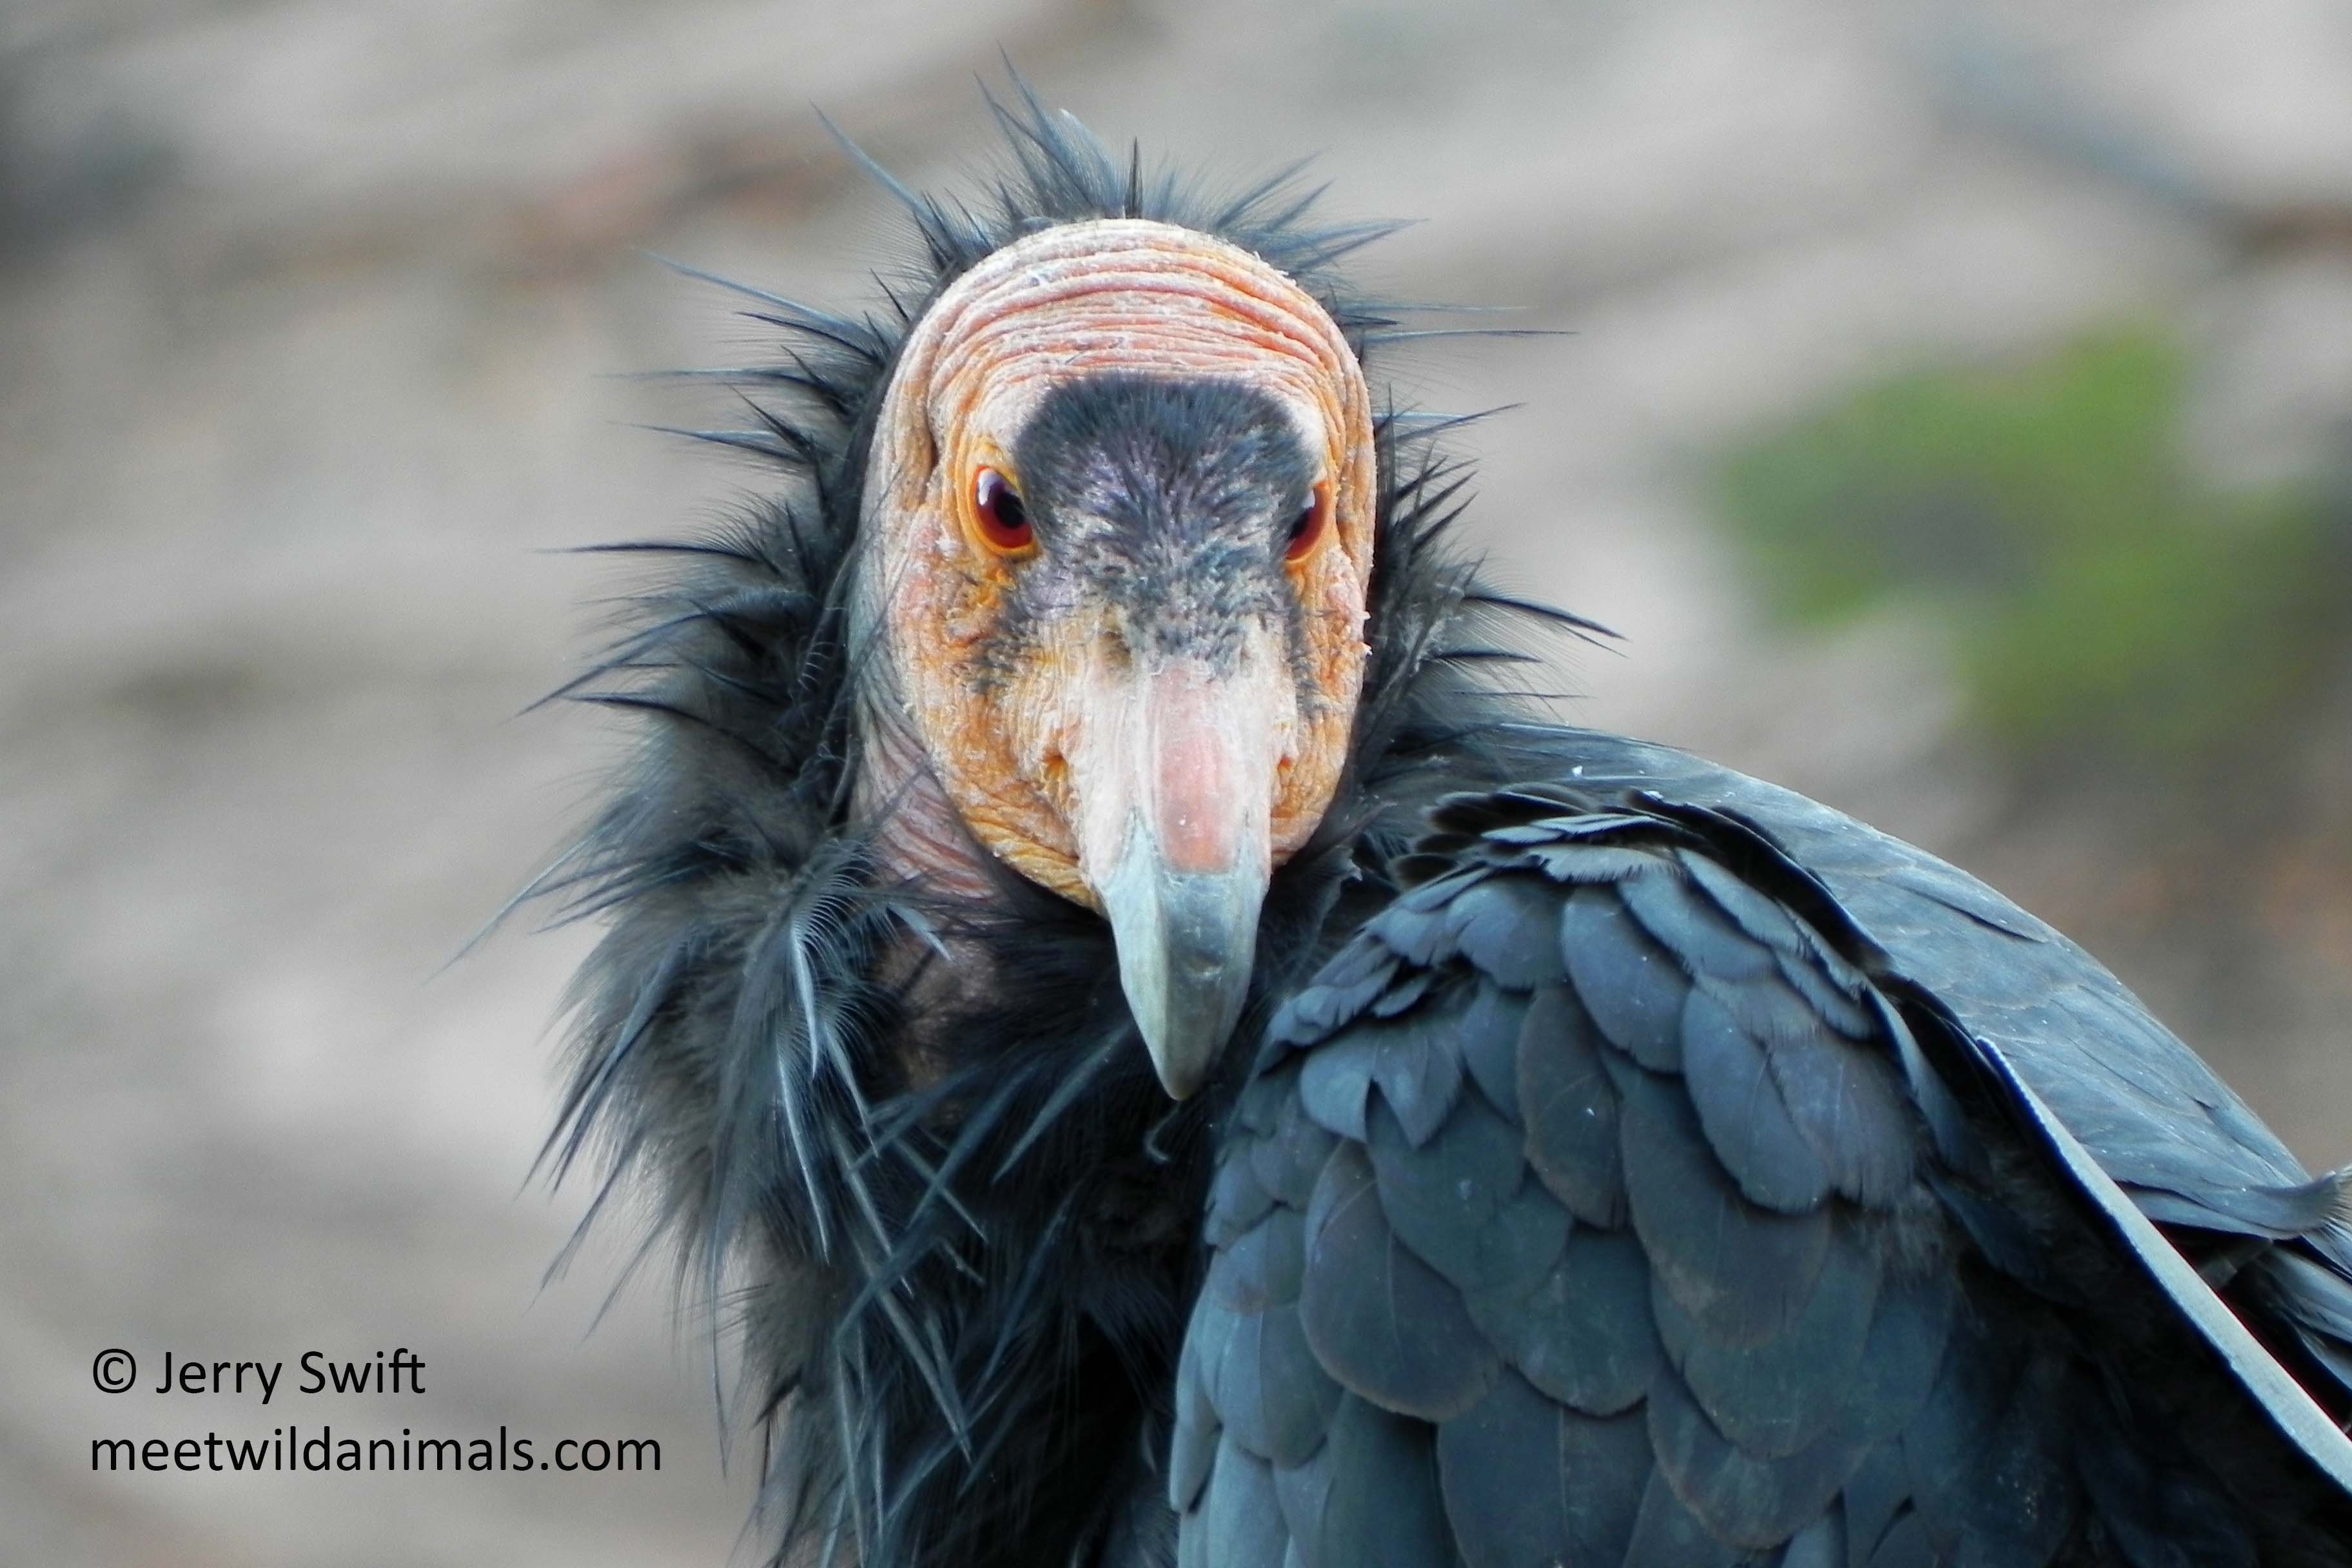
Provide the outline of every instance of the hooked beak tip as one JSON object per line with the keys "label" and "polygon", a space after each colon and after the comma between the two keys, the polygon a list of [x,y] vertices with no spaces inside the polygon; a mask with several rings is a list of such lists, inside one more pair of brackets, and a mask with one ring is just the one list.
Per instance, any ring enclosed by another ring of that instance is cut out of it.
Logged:
{"label": "hooked beak tip", "polygon": [[1284,743],[1286,687],[1278,665],[1263,658],[1221,673],[1190,662],[1147,669],[1111,683],[1082,731],[1072,766],[1080,863],[1113,933],[1123,990],[1161,1083],[1172,1099],[1185,1100],[1205,1085],[1247,1002],[1255,963],[1257,925],[1272,872],[1271,829],[1276,757]]}
{"label": "hooked beak tip", "polygon": [[1222,872],[1179,872],[1169,869],[1154,837],[1139,819],[1131,823],[1126,853],[1097,890],[1113,931],[1124,992],[1158,1076],[1171,1099],[1185,1100],[1205,1083],[1245,1005],[1254,965],[1257,920],[1267,883],[1264,869],[1248,862]]}
{"label": "hooked beak tip", "polygon": [[1181,1102],[1190,1099],[1198,1089],[1205,1076],[1205,1068],[1178,1068],[1171,1065],[1161,1052],[1153,1052],[1154,1065],[1164,1090],[1172,1100]]}

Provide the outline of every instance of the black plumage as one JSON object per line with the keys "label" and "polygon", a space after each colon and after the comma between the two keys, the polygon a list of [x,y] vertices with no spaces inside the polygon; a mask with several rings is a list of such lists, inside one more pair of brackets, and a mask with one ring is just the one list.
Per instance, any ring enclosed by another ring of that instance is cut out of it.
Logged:
{"label": "black plumage", "polygon": [[[1616,1564],[2352,1564],[2352,1237],[2343,1182],[2305,1173],[2235,1097],[2086,955],[1967,876],[1803,799],[1667,750],[1531,720],[1487,678],[1517,641],[1586,624],[1494,595],[1446,546],[1461,472],[1426,443],[1446,422],[1383,416],[1367,675],[1338,799],[1267,890],[1242,1026],[1206,1093],[1171,1104],[1138,1045],[1104,921],[999,867],[976,898],[890,872],[855,808],[866,770],[855,708],[879,656],[852,617],[867,447],[900,344],[938,294],[992,251],[1041,227],[1100,217],[1151,217],[1229,238],[1306,287],[1365,357],[1398,329],[1335,266],[1384,226],[1320,226],[1282,179],[1223,201],[1118,161],[1026,95],[1000,113],[1013,162],[977,210],[899,190],[925,251],[877,314],[847,318],[743,289],[788,344],[780,364],[723,373],[751,398],[752,427],[698,433],[788,469],[790,492],[701,540],[625,545],[666,563],[616,644],[564,692],[641,717],[644,738],[602,813],[537,889],[611,928],[579,979],[576,1066],[552,1152],[559,1168],[601,1139],[608,1184],[643,1181],[700,1295],[740,1327],[743,1405],[766,1434],[767,1536],[792,1563]],[[1215,440],[1278,507],[1307,481],[1262,407],[1146,384],[1061,402],[1048,416],[1078,431],[1032,461],[1048,530],[1057,452],[1138,450],[1142,473],[1184,470],[1186,435]],[[1017,986],[940,984],[949,955],[977,952]],[[1161,589],[1128,575],[1118,587],[1146,621]],[[1277,580],[1234,558],[1234,593]]]}
{"label": "black plumage", "polygon": [[[1428,1563],[1846,1562],[2126,1564],[2352,1562],[2352,1508],[2340,1423],[2352,1394],[2305,1345],[2333,1350],[2309,1325],[2347,1290],[2341,1182],[2309,1178],[2177,1041],[2108,1068],[2071,1058],[2129,1047],[2157,1028],[2085,955],[1956,872],[1771,787],[1639,742],[1566,730],[1551,737],[1575,784],[1485,830],[1487,853],[1456,851],[1415,917],[1437,925],[1480,888],[1515,883],[1508,905],[1563,944],[1566,983],[1540,980],[1518,1023],[1471,1039],[1462,996],[1525,989],[1526,967],[1444,956],[1454,1026],[1420,1037],[1433,1057],[1517,1055],[1514,1085],[1490,1068],[1417,1146],[1391,1134],[1381,1086],[1448,1071],[1399,1061],[1343,1105],[1307,1089],[1321,1059],[1398,1037],[1399,1018],[1278,1016],[1247,1094],[1294,1103],[1338,1139],[1323,1182],[1363,1199],[1342,1222],[1320,1186],[1308,1206],[1305,1298],[1378,1302],[1493,1249],[1541,1245],[1557,1259],[1540,1282],[1467,1294],[1479,1342],[1446,1346],[1451,1384],[1430,1378],[1434,1352],[1367,1309],[1311,1341],[1326,1371],[1355,1395],[1415,1418],[1447,1479],[1449,1546]],[[2135,1199],[2167,1221],[2183,1253],[2228,1259],[2221,1297],[2309,1384],[2306,1399],[2261,1350],[2215,1342],[2192,1310],[2204,1285],[2148,1269],[2156,1233],[2116,1234],[2115,1210]],[[2031,1035],[2014,1060],[1912,970],[1912,942],[2009,1020],[2127,1021],[2133,1034]],[[2072,1107],[2092,1159],[2141,1178],[2093,1194],[2014,1097]],[[1549,1190],[1573,1216],[1564,1248],[1549,1230],[1522,1243],[1488,1194],[1515,1182]],[[1568,1458],[1567,1435],[1640,1415],[1591,1470]],[[2191,1164],[2173,1143],[2231,1138],[2231,1161]],[[1450,1226],[1432,1224],[1426,1194],[1457,1180]],[[2266,1304],[2290,1274],[2306,1292],[2300,1309]],[[1489,1352],[1504,1370],[1459,1404]],[[1383,942],[1378,918],[1335,963]],[[1452,1332],[1452,1301],[1415,1321]],[[1218,1158],[1249,1158],[1245,1126]],[[1871,913],[1906,936],[1881,942]],[[1214,1390],[1193,1420],[1219,1418]]]}

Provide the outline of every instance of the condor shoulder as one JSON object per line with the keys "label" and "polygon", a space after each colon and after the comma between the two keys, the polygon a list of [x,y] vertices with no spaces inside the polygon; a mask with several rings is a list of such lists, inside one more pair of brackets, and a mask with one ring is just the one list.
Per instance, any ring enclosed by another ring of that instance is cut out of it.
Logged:
{"label": "condor shoulder", "polygon": [[[2260,1562],[2260,1534],[2231,1495],[2149,1424],[2030,1270],[2039,1258],[1995,1257],[1959,1208],[2003,1189],[1986,1171],[1985,1110],[1937,1066],[1816,886],[1787,883],[1737,828],[1537,790],[1453,803],[1407,869],[1429,878],[1395,899],[1277,1017],[1222,1143],[1207,1226],[1213,1257],[1183,1352],[1171,1486],[1186,1563],[1322,1564],[1868,1564]],[[2063,1210],[2064,1172],[2032,1168]]]}

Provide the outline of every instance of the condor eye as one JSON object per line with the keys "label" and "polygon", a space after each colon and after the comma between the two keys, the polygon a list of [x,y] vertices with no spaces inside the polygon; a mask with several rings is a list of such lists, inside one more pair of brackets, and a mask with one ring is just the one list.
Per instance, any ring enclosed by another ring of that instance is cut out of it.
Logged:
{"label": "condor eye", "polygon": [[1331,486],[1326,481],[1316,484],[1307,504],[1294,520],[1287,536],[1285,556],[1286,563],[1296,563],[1307,559],[1328,531],[1332,510]]}
{"label": "condor eye", "polygon": [[975,476],[972,499],[974,516],[983,542],[992,549],[1007,555],[1027,550],[1034,542],[1034,531],[1022,500],[1010,482],[997,468],[981,468]]}

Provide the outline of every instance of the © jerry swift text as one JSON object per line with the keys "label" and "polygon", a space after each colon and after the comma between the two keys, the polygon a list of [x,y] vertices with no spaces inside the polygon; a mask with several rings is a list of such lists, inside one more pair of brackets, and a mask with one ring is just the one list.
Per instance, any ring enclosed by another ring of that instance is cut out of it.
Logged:
{"label": "\u00a9 jerry swift text", "polygon": [[[337,1360],[317,1350],[302,1352],[296,1363],[301,1372],[291,1391],[307,1394],[425,1394],[425,1361],[404,1346],[390,1352],[376,1351],[372,1359]],[[258,1394],[261,1405],[268,1405],[287,1368],[285,1361],[226,1360],[204,1361],[165,1351],[158,1380],[148,1387],[154,1394]],[[121,1393],[137,1385],[135,1361],[127,1351],[110,1350],[100,1354],[93,1367],[93,1378],[103,1392]]]}

